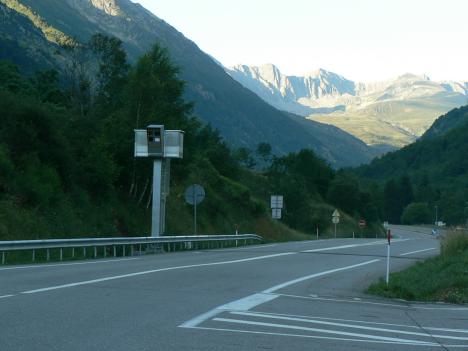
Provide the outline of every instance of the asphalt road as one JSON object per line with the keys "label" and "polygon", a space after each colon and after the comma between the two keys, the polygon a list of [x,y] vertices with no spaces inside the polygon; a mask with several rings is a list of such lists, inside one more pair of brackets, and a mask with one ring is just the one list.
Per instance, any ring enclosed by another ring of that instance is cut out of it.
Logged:
{"label": "asphalt road", "polygon": [[[45,350],[343,350],[452,350],[468,349],[468,308],[443,304],[422,304],[376,298],[364,294],[363,290],[372,282],[385,275],[387,246],[384,240],[368,239],[340,239],[324,241],[297,242],[232,249],[164,254],[132,258],[31,266],[0,267],[0,351]],[[393,229],[397,237],[392,244],[392,270],[398,270],[438,253],[440,243],[428,234],[430,229],[398,227]]]}

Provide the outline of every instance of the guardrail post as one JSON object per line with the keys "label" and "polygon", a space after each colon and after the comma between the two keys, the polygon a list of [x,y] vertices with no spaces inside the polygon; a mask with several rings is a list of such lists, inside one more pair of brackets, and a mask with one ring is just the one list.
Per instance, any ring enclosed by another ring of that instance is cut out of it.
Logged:
{"label": "guardrail post", "polygon": [[125,245],[121,246],[123,247],[123,255],[125,258],[126,254]]}
{"label": "guardrail post", "polygon": [[94,258],[97,258],[97,248],[98,247],[94,246]]}
{"label": "guardrail post", "polygon": [[103,246],[104,251],[103,252],[103,257],[105,258],[107,254],[106,250],[106,246]]}
{"label": "guardrail post", "polygon": [[63,259],[63,248],[60,248],[60,261],[64,260]]}
{"label": "guardrail post", "polygon": [[142,253],[142,244],[139,244],[139,254],[141,257]]}
{"label": "guardrail post", "polygon": [[116,257],[116,247],[114,244],[113,249],[113,256]]}
{"label": "guardrail post", "polygon": [[72,251],[72,258],[74,258],[75,254],[75,249],[73,246]]}
{"label": "guardrail post", "polygon": [[35,251],[33,248],[32,253],[32,262],[35,262]]}
{"label": "guardrail post", "polygon": [[50,257],[50,251],[48,248],[46,251],[46,261],[49,261]]}
{"label": "guardrail post", "polygon": [[85,259],[87,255],[86,251],[86,247],[83,247],[83,255]]}
{"label": "guardrail post", "polygon": [[129,255],[133,256],[134,254],[134,250],[133,243],[130,248],[131,250],[131,254]]}
{"label": "guardrail post", "polygon": [[2,265],[4,265],[6,260],[6,256],[5,258],[6,254],[5,256],[5,251],[2,251]]}

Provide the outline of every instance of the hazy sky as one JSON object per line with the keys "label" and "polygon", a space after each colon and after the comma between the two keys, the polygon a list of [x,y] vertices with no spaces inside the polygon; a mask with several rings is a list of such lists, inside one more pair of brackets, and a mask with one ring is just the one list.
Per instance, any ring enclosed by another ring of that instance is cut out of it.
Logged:
{"label": "hazy sky", "polygon": [[395,77],[407,72],[425,74],[436,80],[468,80],[468,0],[235,0],[131,0],[140,3],[198,44],[200,48],[228,66],[239,63],[251,65],[274,63],[285,73],[300,75],[322,68],[341,74],[350,79],[362,81],[372,81]]}

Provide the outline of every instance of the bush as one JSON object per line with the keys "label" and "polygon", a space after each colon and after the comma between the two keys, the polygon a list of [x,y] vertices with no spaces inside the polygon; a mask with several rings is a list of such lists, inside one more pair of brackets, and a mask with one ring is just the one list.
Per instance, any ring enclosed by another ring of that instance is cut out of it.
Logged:
{"label": "bush", "polygon": [[441,244],[441,249],[442,255],[447,256],[455,255],[464,251],[468,249],[468,232],[464,231],[449,231],[444,237]]}

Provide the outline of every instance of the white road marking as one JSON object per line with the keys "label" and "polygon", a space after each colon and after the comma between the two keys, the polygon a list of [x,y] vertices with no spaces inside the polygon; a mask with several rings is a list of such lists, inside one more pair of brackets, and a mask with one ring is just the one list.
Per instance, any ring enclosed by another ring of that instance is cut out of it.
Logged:
{"label": "white road marking", "polygon": [[417,340],[396,338],[390,337],[379,336],[368,334],[345,332],[346,331],[330,330],[326,329],[305,327],[294,325],[280,324],[251,321],[233,319],[225,318],[213,318],[214,321],[238,324],[261,326],[276,328],[297,330],[313,332],[317,332],[327,334],[332,334],[373,340],[386,341],[396,342],[404,344],[407,343],[415,343],[428,346],[440,346],[434,343]]}
{"label": "white road marking", "polygon": [[[468,330],[464,329],[455,329],[441,328],[422,326],[421,327],[417,326],[400,324],[389,323],[385,323],[373,321],[372,322],[356,320],[345,319],[333,318],[320,317],[314,316],[295,315],[293,314],[283,314],[263,312],[252,312],[257,313],[262,315],[291,317],[312,319],[323,320],[337,321],[355,323],[375,325],[389,326],[394,327],[401,327],[411,329],[426,330],[445,331],[453,333],[464,333],[468,334]],[[281,294],[277,296],[282,296]]]}
{"label": "white road marking", "polygon": [[405,305],[399,304],[384,303],[365,301],[347,300],[343,299],[329,298],[324,298],[309,296],[304,296],[289,294],[279,294],[277,295],[288,297],[302,299],[306,299],[335,302],[350,303],[366,304],[383,306],[403,308],[412,309],[437,310],[463,311],[464,312],[468,311],[468,308],[464,307],[428,307],[420,306],[416,304],[409,304]]}
{"label": "white road marking", "polygon": [[429,251],[434,250],[436,250],[436,248],[428,248],[430,249],[426,249],[414,251],[401,254],[400,256],[405,256],[417,253]]}
{"label": "white road marking", "polygon": [[16,270],[20,269],[39,268],[43,268],[60,267],[65,266],[84,265],[95,264],[108,263],[124,261],[137,260],[141,259],[139,258],[126,258],[124,259],[102,260],[101,261],[81,262],[70,263],[52,264],[35,265],[25,266],[18,266],[14,267],[0,268],[0,271]]}
{"label": "white road marking", "polygon": [[[301,251],[303,253],[308,253],[321,252],[325,251],[342,249],[351,248],[361,247],[365,246],[382,245],[386,245],[388,241],[384,240],[380,240],[376,241],[373,241],[368,243],[360,244],[351,244],[332,247],[313,249]],[[412,239],[397,239],[391,242],[394,243],[398,243],[410,240]]]}
{"label": "white road marking", "polygon": [[179,327],[188,328],[193,328],[223,312],[230,311],[247,311],[259,305],[273,300],[278,297],[278,295],[270,294],[263,294],[254,294],[227,304],[218,307],[208,312],[194,318],[180,325]]}
{"label": "white road marking", "polygon": [[[77,282],[55,286],[21,292],[21,293],[26,294],[30,294],[60,289],[68,288],[85,285],[93,284],[101,282],[114,280],[149,274],[166,271],[211,266],[230,264],[246,262],[265,259],[273,258],[277,257],[297,254],[299,252],[285,252],[276,254],[275,254],[235,260],[216,262],[210,263],[189,265],[164,268],[145,271],[113,276],[106,277],[90,280]],[[355,245],[358,246],[365,246],[370,244],[363,244],[361,245]]]}
{"label": "white road marking", "polygon": [[[294,337],[314,339],[324,340],[345,341],[364,343],[381,344],[386,344],[408,346],[422,346],[426,347],[429,345],[426,343],[415,343],[393,342],[384,341],[368,340],[349,338],[332,337],[312,335],[299,334],[283,333],[270,332],[260,331],[253,331],[237,329],[220,328],[202,327],[196,327],[195,329],[215,331],[232,332],[236,333],[253,334],[262,335],[279,336]],[[466,345],[445,345],[433,344],[432,346],[440,348],[440,347],[451,348],[466,348]]]}
{"label": "white road marking", "polygon": [[[270,244],[266,245],[252,245],[245,247],[239,247],[241,248],[235,247],[223,249],[213,249],[205,250],[203,251],[210,252],[229,252],[244,251],[254,249],[266,248],[271,247],[277,246],[279,244]],[[239,241],[244,239],[238,239]]]}
{"label": "white road marking", "polygon": [[222,312],[227,311],[247,311],[259,305],[270,301],[278,297],[278,294],[273,294],[273,292],[284,287],[321,276],[334,273],[341,271],[355,268],[378,261],[380,260],[372,260],[360,264],[349,266],[318,273],[289,281],[265,290],[258,294],[254,294],[218,307],[192,319],[178,326],[180,327],[189,328],[193,328],[210,319]]}
{"label": "white road marking", "polygon": [[363,266],[378,262],[381,260],[379,259],[372,260],[357,264],[343,267],[322,272],[306,276],[289,281],[275,286],[270,288],[263,291],[263,293],[273,293],[279,290],[289,286],[311,279],[327,275],[334,273],[352,269]]}
{"label": "white road marking", "polygon": [[278,316],[253,312],[230,312],[231,314],[238,315],[256,317],[270,319],[277,319],[289,321],[303,322],[308,323],[325,325],[332,326],[343,327],[351,329],[360,329],[372,331],[376,331],[388,333],[393,333],[426,337],[430,337],[448,339],[464,341],[468,341],[468,337],[462,337],[443,335],[439,335],[426,333],[406,331],[394,329],[381,328],[365,326],[349,324],[332,322],[320,320],[294,317]]}
{"label": "white road marking", "polygon": [[7,298],[15,296],[11,294],[10,295],[6,295],[0,296],[0,299]]}
{"label": "white road marking", "polygon": [[297,254],[293,252],[285,252],[287,253],[282,253],[263,256],[259,256],[250,258],[226,261],[198,264],[179,266],[163,268],[120,275],[106,277],[90,280],[54,286],[38,289],[21,292],[23,294],[30,294],[73,287],[92,284],[126,278],[150,274],[160,272],[193,268],[202,267],[222,265],[230,264],[247,262],[278,257]]}

